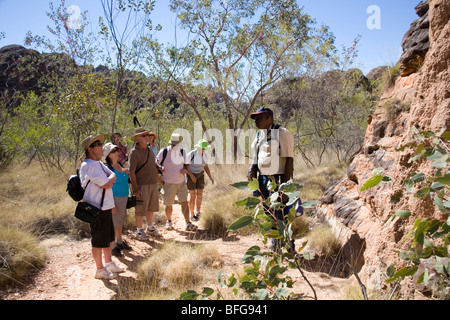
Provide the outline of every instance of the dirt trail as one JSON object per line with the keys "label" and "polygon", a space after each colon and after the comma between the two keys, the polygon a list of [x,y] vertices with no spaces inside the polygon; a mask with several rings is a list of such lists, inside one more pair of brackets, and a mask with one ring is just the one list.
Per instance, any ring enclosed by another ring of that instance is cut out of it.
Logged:
{"label": "dirt trail", "polygon": [[[131,232],[123,237],[131,246],[133,250],[124,253],[124,257],[120,258],[113,257],[113,261],[126,268],[126,272],[120,274],[118,278],[110,281],[94,279],[95,265],[92,255],[90,239],[85,239],[81,241],[74,241],[63,237],[47,240],[42,243],[47,247],[48,257],[46,266],[27,286],[20,288],[7,289],[1,298],[7,300],[105,300],[114,299],[120,289],[121,282],[136,279],[138,264],[168,240],[213,245],[223,256],[223,268],[238,270],[240,260],[247,249],[254,245],[262,245],[262,241],[255,236],[231,236],[227,238],[216,238],[206,237],[206,233],[200,229],[195,232],[184,232],[184,222],[179,205],[174,205],[173,223],[174,230],[169,231],[160,226],[158,228],[163,237],[140,242]],[[323,300],[342,299],[345,288],[355,280],[335,278],[323,273],[312,273],[304,271],[317,292],[318,299]],[[297,271],[293,270],[290,274],[296,282],[295,293],[304,294],[311,297],[312,293],[310,289]]]}

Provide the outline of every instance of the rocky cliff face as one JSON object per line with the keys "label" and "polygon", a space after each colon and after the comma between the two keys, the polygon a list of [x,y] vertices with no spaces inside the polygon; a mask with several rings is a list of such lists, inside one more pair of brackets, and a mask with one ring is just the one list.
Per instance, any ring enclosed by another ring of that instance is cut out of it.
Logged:
{"label": "rocky cliff face", "polygon": [[[396,219],[386,225],[390,216],[397,210],[406,209],[424,216],[433,215],[434,208],[428,199],[418,199],[404,195],[402,181],[407,178],[409,173],[427,169],[416,164],[409,164],[408,160],[415,150],[407,148],[402,151],[395,150],[413,140],[413,129],[437,131],[443,128],[450,129],[450,2],[446,0],[431,0],[418,6],[420,19],[426,15],[429,20],[429,48],[423,55],[422,61],[420,69],[405,65],[413,60],[401,58],[401,70],[414,70],[405,73],[396,80],[395,86],[384,93],[374,114],[369,118],[363,149],[354,159],[348,169],[347,174],[339,182],[324,193],[317,211],[318,216],[330,223],[335,231],[347,240],[344,250],[347,260],[350,260],[363,279],[367,287],[375,289],[382,289],[384,285],[383,275],[386,271],[386,266],[400,261],[394,249],[404,249],[405,243],[401,240],[409,231],[414,218],[409,221]],[[390,183],[381,183],[377,187],[361,192],[360,188],[370,176],[372,169],[382,167],[385,173],[393,178]],[[404,286],[402,294],[404,298],[414,298],[414,289]],[[404,50],[405,57],[411,53]],[[413,23],[413,27],[424,24]],[[428,13],[422,12],[428,6]]]}

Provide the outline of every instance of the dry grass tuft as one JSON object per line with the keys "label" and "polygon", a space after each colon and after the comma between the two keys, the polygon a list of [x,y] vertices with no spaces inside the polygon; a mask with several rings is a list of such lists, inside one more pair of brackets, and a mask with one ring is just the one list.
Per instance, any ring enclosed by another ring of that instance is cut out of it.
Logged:
{"label": "dry grass tuft", "polygon": [[323,225],[319,225],[312,229],[309,233],[306,238],[308,241],[308,247],[318,253],[326,257],[328,257],[339,252],[342,247],[342,243],[340,239],[333,233],[330,227]]}
{"label": "dry grass tuft", "polygon": [[173,294],[176,299],[181,291],[198,287],[205,283],[213,281],[217,276],[217,272],[216,268],[222,264],[221,256],[217,250],[210,246],[194,246],[187,244],[172,242],[166,242],[163,247],[149,257],[140,264],[138,270],[138,278],[143,287],[147,288],[145,292],[135,293],[139,296],[132,297],[140,299],[150,295],[153,300],[159,296],[165,298]]}
{"label": "dry grass tuft", "polygon": [[10,284],[20,284],[28,277],[36,272],[45,265],[46,255],[46,251],[44,247],[40,245],[38,240],[33,236],[27,233],[12,227],[0,227],[0,287]]}

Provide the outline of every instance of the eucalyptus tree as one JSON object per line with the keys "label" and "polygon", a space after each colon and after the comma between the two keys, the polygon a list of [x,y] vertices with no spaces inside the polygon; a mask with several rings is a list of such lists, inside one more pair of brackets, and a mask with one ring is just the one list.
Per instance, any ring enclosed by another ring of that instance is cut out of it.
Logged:
{"label": "eucalyptus tree", "polygon": [[[154,32],[159,30],[160,26],[153,27],[151,16],[154,9],[155,0],[101,0],[103,11],[103,17],[99,17],[100,33],[104,42],[104,61],[114,72],[115,101],[112,107],[111,124],[111,132],[116,131],[117,121],[117,115],[121,102],[125,101],[125,104],[129,104],[126,98],[126,92],[124,85],[128,72],[138,70],[145,50],[143,39],[151,39]],[[133,85],[141,86],[141,81],[135,81]]]}
{"label": "eucalyptus tree", "polygon": [[318,53],[325,53],[333,47],[333,38],[327,29],[315,29],[313,18],[304,13],[295,0],[170,0],[170,9],[177,14],[178,25],[187,35],[188,42],[180,46],[176,44],[149,43],[152,50],[147,60],[154,72],[166,79],[178,94],[183,104],[191,108],[202,123],[203,130],[206,130],[205,113],[200,111],[205,102],[193,88],[199,85],[210,88],[213,93],[219,93],[222,99],[211,101],[224,112],[229,129],[240,129],[244,128],[250,115],[261,103],[261,94],[284,76],[293,64],[306,64],[305,55],[311,56],[311,46]]}

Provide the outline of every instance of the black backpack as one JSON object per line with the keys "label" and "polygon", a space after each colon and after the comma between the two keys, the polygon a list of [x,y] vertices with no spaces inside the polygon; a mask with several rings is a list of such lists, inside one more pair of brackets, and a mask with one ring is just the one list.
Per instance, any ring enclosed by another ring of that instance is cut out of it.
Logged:
{"label": "black backpack", "polygon": [[[82,200],[84,195],[85,189],[82,188],[81,181],[79,175],[79,169],[77,169],[77,174],[75,175],[71,175],[68,180],[67,183],[67,187],[66,191],[73,200],[78,202]],[[86,186],[86,188],[90,181],[91,180],[89,180]]]}

